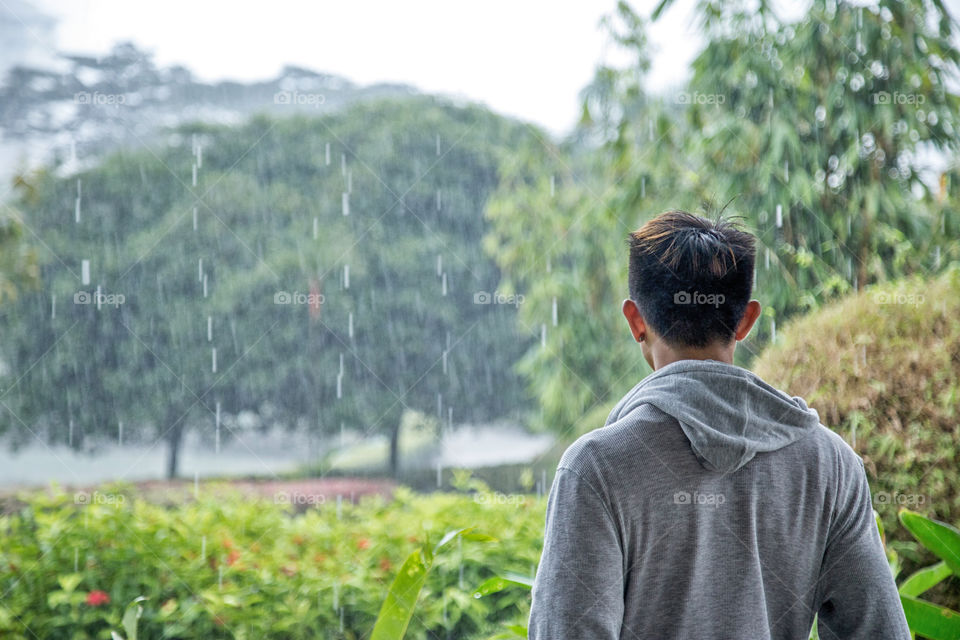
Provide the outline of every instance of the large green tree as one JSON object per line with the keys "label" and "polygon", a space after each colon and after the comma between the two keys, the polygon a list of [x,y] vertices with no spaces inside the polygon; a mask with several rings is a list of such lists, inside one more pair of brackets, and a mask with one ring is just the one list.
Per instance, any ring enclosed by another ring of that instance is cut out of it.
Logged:
{"label": "large green tree", "polygon": [[184,430],[199,429],[213,441],[219,423],[223,439],[236,429],[240,412],[254,412],[262,421],[329,435],[345,428],[390,436],[393,468],[397,468],[400,415],[407,407],[454,422],[488,420],[514,414],[523,406],[524,392],[511,368],[527,339],[514,328],[515,306],[475,303],[475,294],[496,289],[500,272],[481,248],[486,200],[500,179],[500,166],[514,146],[535,142],[536,132],[477,107],[458,107],[431,98],[365,103],[320,118],[255,119],[240,127],[190,125],[172,132],[169,145],[112,155],[97,166],[69,179],[42,171],[29,178],[31,199],[22,191],[18,203],[38,237],[43,288],[3,310],[4,354],[11,367],[6,426],[16,436],[82,444],[116,436],[122,421],[126,441],[167,441],[169,475],[176,475]]}

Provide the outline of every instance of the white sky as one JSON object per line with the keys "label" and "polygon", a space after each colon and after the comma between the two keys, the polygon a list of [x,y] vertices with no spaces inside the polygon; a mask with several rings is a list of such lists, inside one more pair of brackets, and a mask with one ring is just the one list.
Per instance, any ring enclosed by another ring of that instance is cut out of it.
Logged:
{"label": "white sky", "polygon": [[[591,79],[595,65],[607,54],[599,20],[615,8],[615,0],[583,0],[560,3],[548,0],[490,0],[481,3],[440,0],[305,2],[274,0],[268,3],[183,0],[144,2],[125,0],[35,0],[36,8],[58,19],[55,35],[59,48],[73,53],[102,54],[118,41],[129,40],[153,52],[158,65],[182,64],[204,80],[229,79],[244,80],[264,79],[276,75],[285,63],[341,75],[357,83],[398,82],[410,84],[426,92],[460,96],[485,103],[495,110],[541,124],[556,134],[567,130],[578,116],[578,93]],[[684,8],[677,6],[656,24],[650,35],[661,51],[651,84],[660,88],[680,82],[699,46]],[[646,16],[656,1],[640,0],[633,5]],[[688,0],[678,0],[678,5],[689,5]]]}
{"label": "white sky", "polygon": [[[60,50],[93,55],[106,53],[116,42],[130,40],[154,53],[157,65],[182,64],[204,80],[233,79],[246,81],[274,77],[286,63],[339,75],[360,84],[400,81],[426,92],[459,96],[487,104],[496,111],[541,124],[556,135],[567,131],[579,114],[578,92],[591,80],[596,63],[604,59],[616,59],[597,23],[615,8],[616,0],[494,0],[467,2],[455,0],[374,0],[320,1],[272,0],[268,3],[218,0],[165,0],[161,2],[121,0],[31,0],[37,9],[58,19],[54,37]],[[691,21],[692,0],[676,0],[675,5],[647,31],[656,53],[648,88],[658,91],[677,86],[688,77],[690,63],[702,45]],[[800,16],[810,0],[780,0],[774,4],[784,18]],[[657,0],[633,0],[632,4],[641,15],[648,16]],[[0,12],[26,3],[30,0],[0,0]],[[955,16],[960,16],[960,0],[947,0]]]}

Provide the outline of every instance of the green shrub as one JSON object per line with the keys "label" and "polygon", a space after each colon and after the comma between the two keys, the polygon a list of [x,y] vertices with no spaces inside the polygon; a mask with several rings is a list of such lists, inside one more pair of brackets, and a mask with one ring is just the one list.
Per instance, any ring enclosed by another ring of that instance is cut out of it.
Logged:
{"label": "green shrub", "polygon": [[126,604],[143,595],[139,638],[368,638],[396,570],[413,550],[466,523],[475,523],[498,540],[488,544],[450,542],[448,551],[435,557],[409,628],[409,637],[483,638],[499,631],[529,608],[529,595],[508,591],[478,600],[472,589],[494,575],[508,570],[531,576],[541,551],[545,501],[528,496],[496,494],[473,482],[474,493],[418,495],[399,487],[390,502],[380,497],[365,498],[357,505],[331,500],[298,514],[286,503],[204,487],[198,499],[167,507],[151,503],[122,488],[100,489],[99,496],[110,498],[77,505],[74,496],[59,492],[23,495],[24,506],[0,520],[0,638],[110,638],[110,630],[121,630]]}
{"label": "green shrub", "polygon": [[909,538],[897,522],[897,510],[906,507],[951,523],[960,519],[960,470],[956,463],[960,438],[956,408],[960,399],[960,269],[955,266],[933,280],[911,279],[878,285],[792,322],[752,366],[756,374],[792,394],[803,396],[820,414],[822,422],[842,435],[865,460],[876,507],[888,531],[899,541]]}

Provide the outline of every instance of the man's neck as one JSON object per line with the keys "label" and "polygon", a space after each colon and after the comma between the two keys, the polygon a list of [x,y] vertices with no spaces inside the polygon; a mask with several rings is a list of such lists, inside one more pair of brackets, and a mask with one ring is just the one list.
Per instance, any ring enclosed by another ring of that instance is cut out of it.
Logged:
{"label": "man's neck", "polygon": [[656,348],[652,349],[653,369],[657,370],[674,362],[682,360],[712,360],[732,364],[735,345],[734,341],[729,345],[720,345],[701,348],[687,348],[665,347],[660,349]]}

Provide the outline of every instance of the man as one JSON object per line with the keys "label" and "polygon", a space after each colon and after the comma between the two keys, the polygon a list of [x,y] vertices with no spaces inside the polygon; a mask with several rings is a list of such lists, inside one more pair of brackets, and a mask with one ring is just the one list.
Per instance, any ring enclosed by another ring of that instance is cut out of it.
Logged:
{"label": "man", "polygon": [[818,414],[799,397],[792,398],[732,363],[736,343],[746,337],[760,314],[760,304],[751,298],[755,253],[754,237],[727,221],[713,222],[678,210],[655,217],[630,236],[629,292],[621,310],[653,371],[616,404],[604,427],[580,437],[562,456],[548,501],[544,550],[534,584],[529,627],[530,640],[655,639],[807,640],[816,613],[820,639],[910,639],[910,635],[877,529],[862,460],[840,437],[819,423]]}

